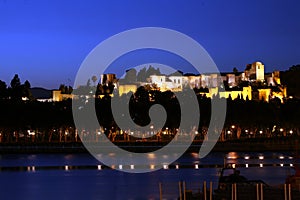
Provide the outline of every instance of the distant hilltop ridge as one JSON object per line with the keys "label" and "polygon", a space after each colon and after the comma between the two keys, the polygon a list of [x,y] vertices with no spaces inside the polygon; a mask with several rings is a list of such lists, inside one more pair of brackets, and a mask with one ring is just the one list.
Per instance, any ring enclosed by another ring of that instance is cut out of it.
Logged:
{"label": "distant hilltop ridge", "polygon": [[30,90],[32,94],[32,96],[36,99],[48,99],[52,98],[52,90],[47,89],[40,87],[32,87],[34,88],[30,88]]}

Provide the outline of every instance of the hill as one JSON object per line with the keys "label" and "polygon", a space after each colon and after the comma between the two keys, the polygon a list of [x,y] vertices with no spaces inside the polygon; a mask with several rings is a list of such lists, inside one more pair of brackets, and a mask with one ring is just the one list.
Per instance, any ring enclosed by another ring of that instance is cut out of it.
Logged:
{"label": "hill", "polygon": [[35,87],[30,89],[32,94],[35,99],[47,99],[52,98],[52,90],[50,90],[38,87]]}

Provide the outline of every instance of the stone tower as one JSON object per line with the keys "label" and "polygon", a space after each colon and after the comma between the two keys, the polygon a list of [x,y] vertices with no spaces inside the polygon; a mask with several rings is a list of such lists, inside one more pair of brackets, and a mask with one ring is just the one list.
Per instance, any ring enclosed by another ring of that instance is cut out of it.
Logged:
{"label": "stone tower", "polygon": [[264,65],[260,62],[254,62],[252,65],[252,69],[255,69],[256,75],[256,81],[260,81],[263,82],[264,80]]}

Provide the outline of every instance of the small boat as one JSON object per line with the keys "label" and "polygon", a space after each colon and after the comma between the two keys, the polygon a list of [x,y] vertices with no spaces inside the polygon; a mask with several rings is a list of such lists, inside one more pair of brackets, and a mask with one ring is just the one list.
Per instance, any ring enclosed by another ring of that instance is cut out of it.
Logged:
{"label": "small boat", "polygon": [[214,191],[215,197],[215,199],[226,200],[231,200],[234,192],[234,184],[235,186],[236,194],[237,199],[250,200],[256,199],[256,189],[257,187],[270,188],[266,183],[261,180],[249,180],[245,177],[241,175],[240,176],[240,172],[237,168],[227,167],[221,169],[220,175],[218,183],[218,188]]}

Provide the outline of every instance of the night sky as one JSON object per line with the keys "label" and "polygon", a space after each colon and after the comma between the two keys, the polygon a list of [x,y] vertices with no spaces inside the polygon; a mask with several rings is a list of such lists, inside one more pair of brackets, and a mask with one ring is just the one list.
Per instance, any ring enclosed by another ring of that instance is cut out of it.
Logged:
{"label": "night sky", "polygon": [[[300,1],[276,0],[263,1],[211,0],[198,0],[180,1],[176,0],[148,1],[143,0],[121,1],[112,0],[108,1],[90,0],[83,1],[41,0],[0,0],[0,79],[9,83],[14,74],[18,73],[23,83],[27,78],[33,87],[43,87],[51,89],[58,88],[61,83],[72,85],[80,65],[89,52],[102,41],[115,34],[129,29],[150,26],[167,28],[182,32],[196,40],[204,47],[214,60],[220,71],[232,71],[233,67],[237,67],[240,71],[244,70],[246,64],[259,60],[265,64],[266,71],[285,70],[291,66],[300,63]],[[134,63],[128,58],[121,64],[129,69]],[[180,70],[190,72],[183,64]],[[169,56],[171,66],[174,60]],[[144,60],[147,56],[138,58],[134,58]]]}

